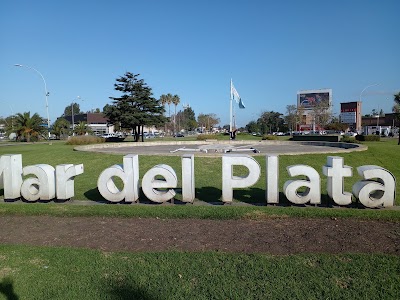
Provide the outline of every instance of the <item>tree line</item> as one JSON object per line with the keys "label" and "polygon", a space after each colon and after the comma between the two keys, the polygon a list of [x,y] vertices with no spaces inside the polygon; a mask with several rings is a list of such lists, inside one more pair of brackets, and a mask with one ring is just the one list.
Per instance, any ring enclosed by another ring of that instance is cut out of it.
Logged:
{"label": "tree line", "polygon": [[[115,80],[114,89],[120,93],[120,97],[109,97],[112,103],[105,105],[102,112],[111,124],[122,130],[126,130],[133,133],[135,141],[143,140],[144,127],[153,127],[162,129],[172,135],[182,130],[192,131],[198,128],[202,131],[208,131],[219,123],[219,119],[215,113],[204,114],[200,113],[196,119],[194,111],[189,105],[185,105],[183,110],[176,111],[181,100],[178,95],[162,94],[159,99],[153,97],[152,89],[140,78],[140,74],[135,74],[127,72]],[[257,120],[250,121],[245,127],[248,132],[266,134],[280,131],[284,132],[297,130],[298,125],[305,123],[304,116],[304,108],[293,105],[287,105],[285,115],[279,112],[267,111],[262,112]],[[25,112],[13,115],[6,118],[0,118],[0,124],[4,124],[4,130],[6,134],[15,134],[16,140],[24,140],[29,141],[47,137],[46,120],[35,113]],[[336,130],[345,130],[347,125],[340,123],[338,119],[332,116],[328,103],[322,102],[316,105],[308,112],[317,128],[322,128]],[[75,115],[82,113],[78,103],[73,103],[64,109],[64,114],[54,122],[50,131],[58,137],[71,134],[71,124],[62,116],[70,116],[73,110]],[[90,127],[84,122],[80,122],[74,126],[74,133],[79,135],[90,133]],[[392,110],[400,119],[400,92],[394,95],[394,104]],[[171,115],[171,105],[175,106],[174,111]],[[168,117],[166,113],[166,104],[168,108]],[[93,112],[100,112],[99,108]]]}

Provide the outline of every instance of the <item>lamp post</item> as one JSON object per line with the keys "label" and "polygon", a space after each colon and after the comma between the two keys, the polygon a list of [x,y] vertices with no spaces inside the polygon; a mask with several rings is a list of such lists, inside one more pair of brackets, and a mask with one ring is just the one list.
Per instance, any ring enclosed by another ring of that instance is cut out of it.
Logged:
{"label": "lamp post", "polygon": [[32,70],[39,74],[43,81],[44,82],[45,94],[46,111],[47,117],[47,123],[48,139],[50,139],[50,121],[49,117],[48,100],[49,93],[47,90],[46,82],[43,76],[39,71],[32,67],[24,65],[19,64],[15,64],[14,66],[19,67],[24,67]]}
{"label": "lamp post", "polygon": [[[75,135],[74,130],[74,109],[73,107],[74,103],[72,100],[71,106],[72,126],[72,133],[73,137]],[[73,100],[80,100],[80,96],[78,96]]]}
{"label": "lamp post", "polygon": [[359,98],[360,103],[362,99],[362,95],[365,90],[369,88],[380,84],[378,83],[374,83],[376,84],[372,84],[365,87],[361,92]]}

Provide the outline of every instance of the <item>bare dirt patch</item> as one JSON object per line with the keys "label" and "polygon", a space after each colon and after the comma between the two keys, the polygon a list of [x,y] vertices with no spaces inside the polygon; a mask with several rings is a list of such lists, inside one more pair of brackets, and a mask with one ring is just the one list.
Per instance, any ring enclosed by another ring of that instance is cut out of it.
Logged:
{"label": "bare dirt patch", "polygon": [[61,246],[99,249],[105,251],[130,251],[134,252],[157,251],[218,251],[244,253],[265,253],[279,255],[302,253],[382,253],[400,255],[400,222],[359,220],[355,219],[274,218],[255,220],[247,219],[241,220],[164,219],[77,217],[23,216],[0,216],[0,243],[43,246]]}

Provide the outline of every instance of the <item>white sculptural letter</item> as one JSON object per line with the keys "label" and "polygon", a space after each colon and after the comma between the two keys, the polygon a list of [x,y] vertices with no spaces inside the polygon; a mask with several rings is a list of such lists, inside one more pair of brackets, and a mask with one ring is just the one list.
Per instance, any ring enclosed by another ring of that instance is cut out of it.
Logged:
{"label": "white sculptural letter", "polygon": [[[230,155],[224,155],[222,158],[222,201],[230,204],[233,200],[233,188],[243,188],[251,186],[255,184],[258,180],[260,176],[260,166],[256,160],[252,157],[248,155],[244,156]],[[234,176],[233,173],[233,165],[239,165],[244,166],[250,171],[246,177]]]}
{"label": "white sculptural letter", "polygon": [[378,207],[378,206],[389,207],[394,205],[395,193],[395,178],[390,172],[383,168],[378,166],[371,165],[367,165],[356,168],[359,174],[366,180],[359,181],[353,185],[353,193],[360,201],[364,206],[371,208]]}
{"label": "white sculptural letter", "polygon": [[267,203],[271,203],[275,204],[279,202],[279,163],[278,165],[279,160],[278,156],[274,155],[267,155],[266,160],[266,188],[265,195]]}
{"label": "white sculptural letter", "polygon": [[22,154],[10,154],[8,155],[2,155],[0,158],[0,186],[3,186],[4,190],[4,199],[15,199],[20,198],[21,194],[20,195],[20,190],[22,183]]}
{"label": "white sculptural letter", "polygon": [[[100,175],[98,179],[98,189],[101,195],[107,200],[113,202],[119,202],[125,199],[126,202],[134,202],[138,200],[139,196],[139,166],[138,155],[129,154],[123,157],[123,167],[119,165],[115,165],[103,171]],[[124,187],[120,191],[113,180],[113,177],[118,177],[122,180]]]}
{"label": "white sculptural letter", "polygon": [[[309,166],[303,165],[296,165],[287,167],[287,170],[290,176],[298,176],[302,175],[308,177],[308,180],[290,180],[285,182],[284,187],[284,192],[288,200],[296,204],[304,204],[308,202],[312,204],[319,204],[321,199],[320,190],[320,177],[317,171],[313,168]],[[306,187],[306,194],[300,194],[297,192],[300,187]]]}
{"label": "white sculptural letter", "polygon": [[50,200],[54,198],[56,194],[55,185],[55,170],[52,166],[45,164],[39,164],[37,165],[27,166],[23,168],[23,175],[35,175],[36,177],[27,178],[23,182],[21,186],[21,194],[23,198],[29,201],[44,200]]}
{"label": "white sculptural letter", "polygon": [[188,202],[193,203],[193,202],[195,198],[195,185],[194,164],[194,155],[192,154],[185,154],[187,155],[183,155],[181,160],[182,162],[182,201],[184,202]]}
{"label": "white sculptural letter", "polygon": [[340,205],[347,205],[351,204],[352,200],[352,194],[344,191],[344,177],[352,177],[352,168],[344,165],[343,157],[327,156],[327,165],[323,166],[323,174],[327,176],[327,189],[328,195],[332,198],[334,202]]}
{"label": "white sculptural letter", "polygon": [[[177,187],[178,180],[175,172],[170,166],[163,164],[155,166],[151,169],[143,176],[142,183],[142,188],[143,192],[149,200],[159,203],[165,202],[173,198],[176,194],[173,188]],[[158,175],[164,178],[162,179],[157,179]]]}
{"label": "white sculptural letter", "polygon": [[74,180],[75,176],[82,174],[84,171],[83,164],[76,165],[70,164],[56,165],[56,191],[57,199],[64,200],[74,197]]}

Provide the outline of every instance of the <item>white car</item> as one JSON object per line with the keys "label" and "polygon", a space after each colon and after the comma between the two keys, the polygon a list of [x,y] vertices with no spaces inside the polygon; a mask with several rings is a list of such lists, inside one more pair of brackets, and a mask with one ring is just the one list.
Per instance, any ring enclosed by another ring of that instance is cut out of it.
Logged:
{"label": "white car", "polygon": [[348,132],[344,134],[346,135],[344,136],[349,136],[354,137],[358,134],[355,132]]}
{"label": "white car", "polygon": [[108,138],[115,137],[117,136],[113,133],[108,133],[104,134],[100,137],[107,139]]}

